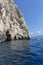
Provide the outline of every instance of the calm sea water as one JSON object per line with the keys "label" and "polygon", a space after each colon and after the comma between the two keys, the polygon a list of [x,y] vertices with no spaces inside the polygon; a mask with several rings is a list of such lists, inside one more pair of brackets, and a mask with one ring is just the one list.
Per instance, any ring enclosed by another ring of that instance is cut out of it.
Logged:
{"label": "calm sea water", "polygon": [[34,38],[30,40],[26,40],[14,41],[8,42],[0,43],[0,65],[43,65],[43,38],[39,38],[39,39]]}

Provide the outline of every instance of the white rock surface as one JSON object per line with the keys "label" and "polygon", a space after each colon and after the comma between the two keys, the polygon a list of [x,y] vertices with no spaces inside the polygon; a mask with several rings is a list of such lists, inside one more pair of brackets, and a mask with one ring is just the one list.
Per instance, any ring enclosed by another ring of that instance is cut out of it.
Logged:
{"label": "white rock surface", "polygon": [[[5,39],[3,40],[8,39],[6,38],[10,39],[8,38],[13,39],[25,39],[26,37],[26,39],[30,38],[29,35],[28,30],[25,23],[24,18],[22,14],[19,10],[16,4],[13,3],[13,0],[0,0],[0,39],[2,39],[2,40]],[[1,38],[3,37],[3,39]],[[11,37],[12,38],[10,38],[10,37]]]}

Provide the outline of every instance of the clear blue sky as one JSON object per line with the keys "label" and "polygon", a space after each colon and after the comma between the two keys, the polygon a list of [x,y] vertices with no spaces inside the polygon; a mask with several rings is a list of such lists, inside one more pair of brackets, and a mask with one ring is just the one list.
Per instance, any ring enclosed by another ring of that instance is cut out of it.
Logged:
{"label": "clear blue sky", "polygon": [[43,0],[14,0],[17,5],[20,9],[23,14],[27,25],[30,32],[36,33],[38,31],[42,32],[40,33],[43,34]]}

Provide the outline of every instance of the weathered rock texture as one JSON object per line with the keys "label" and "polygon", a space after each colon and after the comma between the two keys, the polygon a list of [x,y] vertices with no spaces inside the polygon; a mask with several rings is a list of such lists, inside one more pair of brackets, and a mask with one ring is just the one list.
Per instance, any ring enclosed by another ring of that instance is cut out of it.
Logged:
{"label": "weathered rock texture", "polygon": [[29,38],[29,34],[27,29],[26,26],[23,15],[22,14],[19,10],[17,6],[13,3],[13,0],[0,0],[0,40],[2,40],[2,41],[6,39],[10,39],[8,40],[13,39],[28,39]]}

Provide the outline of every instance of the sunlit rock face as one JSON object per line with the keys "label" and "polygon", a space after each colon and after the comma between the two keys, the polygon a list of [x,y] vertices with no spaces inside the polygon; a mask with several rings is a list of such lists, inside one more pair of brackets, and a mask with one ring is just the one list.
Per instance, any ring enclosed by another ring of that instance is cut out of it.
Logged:
{"label": "sunlit rock face", "polygon": [[6,40],[6,39],[10,40],[13,39],[11,40],[15,39],[13,40],[18,39],[29,39],[30,38],[29,35],[28,30],[25,23],[24,18],[22,14],[19,10],[16,4],[13,3],[13,0],[0,0],[0,40]]}

